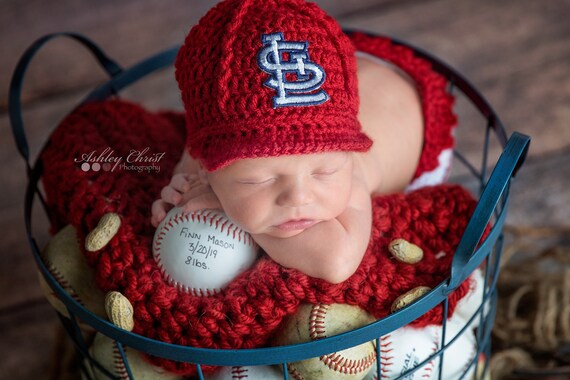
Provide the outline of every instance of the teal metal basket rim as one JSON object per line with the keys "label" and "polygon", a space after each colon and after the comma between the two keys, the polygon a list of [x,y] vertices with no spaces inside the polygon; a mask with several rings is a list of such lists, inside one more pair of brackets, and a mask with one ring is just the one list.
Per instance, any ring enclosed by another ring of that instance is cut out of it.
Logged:
{"label": "teal metal basket rim", "polygon": [[[482,262],[490,253],[492,247],[500,237],[506,215],[510,178],[522,163],[528,147],[528,138],[516,133],[513,137],[517,139],[513,159],[517,162],[503,174],[508,176],[495,203],[502,199],[501,208],[494,225],[486,239],[467,261],[451,287],[449,279],[441,283],[418,301],[395,313],[368,325],[342,334],[311,342],[285,346],[230,350],[201,348],[171,344],[147,338],[118,328],[109,322],[98,317],[71,298],[50,274],[40,256],[40,250],[33,236],[31,221],[33,202],[37,193],[41,197],[37,187],[42,171],[41,161],[37,160],[33,167],[29,167],[29,180],[26,192],[24,213],[27,236],[39,269],[54,292],[63,300],[75,324],[78,318],[102,333],[128,346],[147,353],[169,359],[204,365],[242,365],[275,364],[296,361],[340,350],[373,340],[402,326],[407,324],[436,306],[446,302],[448,294],[466,279]],[[494,111],[479,92],[461,75],[448,65],[428,53],[409,44],[391,39],[394,43],[409,47],[417,54],[430,61],[436,70],[443,74],[473,102],[481,113],[488,118],[501,144],[506,144],[506,135],[502,124]],[[90,101],[100,96],[109,96],[158,68],[166,66],[174,56],[175,48],[153,56],[127,70],[116,70],[113,74],[113,79],[93,91],[84,101]],[[155,67],[149,67],[148,62],[154,62]]]}

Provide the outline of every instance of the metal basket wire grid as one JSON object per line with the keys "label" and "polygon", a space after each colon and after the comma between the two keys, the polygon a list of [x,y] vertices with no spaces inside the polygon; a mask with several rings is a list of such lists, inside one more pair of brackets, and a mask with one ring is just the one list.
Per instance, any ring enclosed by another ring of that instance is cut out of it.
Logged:
{"label": "metal basket wire grid", "polygon": [[[287,364],[336,352],[375,340],[377,362],[375,378],[383,378],[379,338],[413,321],[431,309],[439,306],[443,312],[441,348],[417,366],[400,375],[398,379],[408,378],[424,364],[439,357],[439,379],[443,379],[443,368],[446,351],[473,323],[479,321],[476,336],[476,353],[459,379],[472,372],[480,379],[488,372],[488,360],[479,360],[480,356],[489,359],[491,352],[490,336],[493,325],[497,298],[496,287],[503,240],[502,233],[508,203],[511,180],[525,160],[531,138],[515,132],[508,140],[501,121],[483,96],[460,74],[448,65],[430,54],[404,42],[391,40],[413,50],[415,54],[431,62],[435,70],[447,78],[450,91],[455,95],[464,97],[482,117],[481,135],[484,135],[479,163],[472,163],[459,152],[455,151],[456,164],[461,164],[479,186],[479,201],[455,253],[449,278],[412,304],[382,319],[352,331],[301,344],[254,349],[220,350],[175,345],[150,339],[119,328],[89,311],[68,294],[50,273],[39,255],[41,250],[36,241],[32,225],[32,215],[35,199],[44,204],[42,193],[38,185],[42,175],[42,162],[38,159],[32,166],[21,113],[21,90],[23,78],[29,63],[37,51],[48,41],[59,36],[69,37],[81,43],[91,51],[111,79],[91,92],[82,103],[105,99],[154,71],[172,65],[178,49],[174,48],[161,52],[127,69],[123,69],[108,57],[89,39],[75,33],[57,33],[40,38],[23,55],[15,71],[10,88],[10,119],[18,150],[26,162],[28,181],[25,197],[24,219],[28,240],[39,271],[53,291],[64,303],[70,317],[59,316],[78,354],[82,359],[80,364],[85,378],[92,378],[88,367],[95,367],[109,378],[117,378],[106,370],[90,356],[86,340],[79,325],[80,321],[114,340],[125,365],[126,378],[133,379],[124,348],[128,347],[163,358],[197,364],[198,378],[203,379],[202,365],[235,366],[278,365],[283,367],[283,379],[289,379]],[[446,344],[446,322],[448,314],[448,296],[459,285],[484,262],[484,291],[477,310],[457,335]],[[490,146],[493,141],[504,149],[491,174],[488,170]],[[483,242],[479,241],[489,223],[492,227]]]}

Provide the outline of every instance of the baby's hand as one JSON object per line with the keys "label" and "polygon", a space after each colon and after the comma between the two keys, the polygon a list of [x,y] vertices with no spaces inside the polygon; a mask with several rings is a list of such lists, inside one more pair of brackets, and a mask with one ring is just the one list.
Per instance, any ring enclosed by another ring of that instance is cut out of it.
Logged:
{"label": "baby's hand", "polygon": [[180,203],[184,194],[190,190],[191,186],[191,182],[197,179],[197,175],[192,175],[181,173],[174,175],[171,180],[170,183],[161,190],[161,198],[154,201],[151,208],[152,215],[151,218],[151,223],[155,228],[163,220],[169,210]]}
{"label": "baby's hand", "polygon": [[161,190],[161,198],[153,202],[151,210],[152,212],[151,223],[155,228],[165,218],[166,214],[172,207],[176,206],[183,207],[185,211],[194,211],[208,208],[210,209],[221,208],[221,205],[217,197],[205,179],[200,179],[196,174],[188,174],[180,173],[174,175],[169,184]]}

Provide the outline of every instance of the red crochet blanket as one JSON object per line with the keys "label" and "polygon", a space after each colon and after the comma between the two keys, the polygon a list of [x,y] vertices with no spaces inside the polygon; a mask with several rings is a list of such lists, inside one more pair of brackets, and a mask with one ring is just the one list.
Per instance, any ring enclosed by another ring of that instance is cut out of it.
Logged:
{"label": "red crochet blanket", "polygon": [[[399,295],[420,285],[434,287],[448,277],[453,253],[476,204],[468,192],[457,186],[448,185],[422,189],[406,195],[398,194],[373,198],[373,228],[369,247],[357,272],[342,284],[332,284],[280,266],[266,256],[261,257],[253,267],[230,283],[222,293],[206,297],[191,296],[164,282],[151,251],[154,229],[150,223],[150,207],[170,178],[171,173],[181,154],[185,139],[184,116],[171,112],[152,113],[135,104],[119,100],[110,100],[82,106],[71,113],[54,132],[42,156],[44,167],[43,183],[54,232],[68,224],[74,225],[83,239],[106,213],[115,212],[121,216],[122,224],[118,232],[108,245],[96,252],[85,252],[88,262],[94,269],[98,286],[104,291],[117,290],[124,294],[134,306],[135,333],[170,343],[213,348],[251,348],[265,345],[287,316],[293,314],[301,303],[346,303],[359,306],[379,318],[389,314],[391,304]],[[424,259],[416,265],[404,264],[393,259],[388,252],[386,245],[395,238],[403,238],[420,246],[424,251]],[[171,371],[183,374],[195,374],[194,365],[153,358],[155,362]],[[436,308],[414,322],[418,326],[441,322],[441,308]],[[450,298],[450,313],[470,286],[466,281]],[[122,157],[123,167],[115,162]],[[89,171],[83,164],[90,160]],[[97,160],[100,166],[92,165]]]}

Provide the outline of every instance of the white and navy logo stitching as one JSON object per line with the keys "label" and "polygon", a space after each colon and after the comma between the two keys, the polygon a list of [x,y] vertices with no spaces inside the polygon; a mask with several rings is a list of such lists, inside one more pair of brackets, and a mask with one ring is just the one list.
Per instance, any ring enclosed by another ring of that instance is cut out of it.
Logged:
{"label": "white and navy logo stitching", "polygon": [[[268,87],[277,91],[277,95],[273,97],[273,108],[288,106],[308,106],[321,104],[330,99],[328,95],[321,87],[325,80],[326,74],[322,67],[310,60],[308,49],[308,41],[285,41],[282,32],[261,35],[263,45],[258,54],[257,59],[260,69],[271,75],[263,84]],[[286,74],[295,74],[297,80],[289,81]]]}

